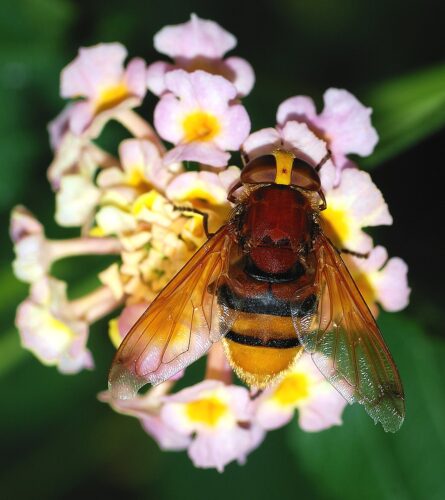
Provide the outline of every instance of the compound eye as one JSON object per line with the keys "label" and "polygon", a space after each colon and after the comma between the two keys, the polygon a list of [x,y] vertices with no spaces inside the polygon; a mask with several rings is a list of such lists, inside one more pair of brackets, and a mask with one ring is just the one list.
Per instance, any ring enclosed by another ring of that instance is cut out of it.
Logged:
{"label": "compound eye", "polygon": [[313,167],[304,161],[296,157],[293,162],[291,184],[299,187],[306,190],[318,192],[321,188],[321,185],[319,176]]}
{"label": "compound eye", "polygon": [[275,181],[276,173],[276,159],[273,154],[261,156],[250,161],[243,169],[241,173],[241,182],[247,184],[253,184],[272,183]]}

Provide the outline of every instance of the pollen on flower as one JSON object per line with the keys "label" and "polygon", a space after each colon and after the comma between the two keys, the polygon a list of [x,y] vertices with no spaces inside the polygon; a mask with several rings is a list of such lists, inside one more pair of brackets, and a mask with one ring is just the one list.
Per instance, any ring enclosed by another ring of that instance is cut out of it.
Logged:
{"label": "pollen on flower", "polygon": [[105,88],[100,92],[95,105],[95,112],[98,113],[105,110],[110,109],[116,106],[126,99],[130,95],[128,87],[123,83],[119,83]]}
{"label": "pollen on flower", "polygon": [[275,401],[284,406],[297,404],[301,400],[306,399],[309,395],[309,380],[306,374],[302,373],[293,373],[284,378],[280,383],[276,389],[273,397]]}
{"label": "pollen on flower", "polygon": [[207,398],[198,400],[187,403],[186,408],[186,413],[189,419],[194,422],[204,424],[210,427],[215,427],[225,415],[226,416],[229,410],[227,405],[215,397],[209,397]]}
{"label": "pollen on flower", "polygon": [[348,211],[342,208],[329,205],[322,213],[321,216],[323,223],[323,227],[326,233],[337,247],[341,249],[344,245],[341,242],[347,241],[350,235],[350,224],[348,218]]}
{"label": "pollen on flower", "polygon": [[198,141],[203,142],[211,141],[219,133],[221,128],[217,117],[209,113],[201,111],[198,111],[188,114],[183,121],[184,135],[186,142]]}
{"label": "pollen on flower", "polygon": [[50,337],[51,342],[55,349],[62,350],[68,347],[74,336],[73,331],[64,323],[58,319],[54,317],[49,313],[47,313],[47,330],[48,340]]}

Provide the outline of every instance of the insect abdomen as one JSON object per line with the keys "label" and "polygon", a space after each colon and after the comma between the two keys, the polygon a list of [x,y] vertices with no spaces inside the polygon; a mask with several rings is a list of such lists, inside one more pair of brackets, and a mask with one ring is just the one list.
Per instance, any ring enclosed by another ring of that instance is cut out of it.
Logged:
{"label": "insect abdomen", "polygon": [[283,372],[287,370],[300,353],[302,349],[290,316],[290,307],[289,302],[278,298],[272,293],[272,288],[265,284],[266,289],[263,293],[252,296],[238,294],[225,283],[218,291],[218,297],[219,303],[237,311],[237,318],[223,341],[227,356],[232,367],[239,377],[249,385],[257,387],[264,387]]}

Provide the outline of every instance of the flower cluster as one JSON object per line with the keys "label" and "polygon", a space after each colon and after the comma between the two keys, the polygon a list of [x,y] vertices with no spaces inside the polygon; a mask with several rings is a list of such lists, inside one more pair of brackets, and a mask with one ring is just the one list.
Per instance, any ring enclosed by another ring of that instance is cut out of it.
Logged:
{"label": "flower cluster", "polygon": [[[236,44],[236,38],[215,23],[193,15],[187,23],[163,28],[154,38],[155,49],[171,58],[148,65],[138,57],[125,64],[127,50],[117,42],[80,49],[76,58],[61,72],[61,96],[72,99],[49,126],[50,142],[55,154],[47,173],[56,198],[55,219],[60,226],[80,228],[79,237],[62,240],[47,239],[43,226],[24,206],[14,208],[11,219],[11,234],[16,256],[12,266],[18,279],[30,284],[30,296],[18,307],[16,321],[23,347],[30,349],[43,364],[56,366],[63,374],[94,368],[93,357],[87,347],[89,325],[110,314],[109,335],[116,348],[151,301],[206,240],[202,212],[207,213],[211,231],[220,228],[232,210],[226,194],[239,179],[240,168],[229,164],[231,153],[241,150],[248,158],[278,146],[302,152],[317,165],[331,150],[332,156],[319,171],[328,207],[322,214],[322,226],[338,248],[350,251],[345,260],[372,311],[377,315],[379,306],[389,311],[398,311],[408,304],[407,266],[400,258],[389,258],[383,246],[373,246],[373,240],[362,228],[393,223],[387,205],[368,173],[361,170],[346,155],[353,153],[363,156],[371,154],[378,139],[370,120],[371,109],[364,107],[349,91],[331,88],[324,94],[324,108],[320,114],[309,96],[290,97],[277,108],[276,126],[250,133],[250,119],[240,99],[252,90],[255,75],[249,63],[240,57],[224,57]],[[131,400],[113,400],[107,391],[99,396],[118,412],[138,417],[144,429],[166,450],[187,450],[195,466],[222,469],[232,460],[244,461],[248,453],[259,446],[268,430],[278,428],[291,421],[297,408],[300,428],[311,433],[339,424],[346,402],[318,372],[309,355],[304,354],[282,379],[257,395],[242,386],[233,384],[232,375],[221,346],[215,343],[208,355],[206,376],[203,382],[173,393],[173,378]],[[99,272],[100,286],[81,298],[68,300],[67,284],[50,275],[53,262],[70,256],[93,255],[115,255],[114,263]],[[116,156],[102,149],[96,142],[111,119],[125,127],[129,136],[118,145]],[[152,124],[134,110],[142,103],[148,89],[158,97]]]}

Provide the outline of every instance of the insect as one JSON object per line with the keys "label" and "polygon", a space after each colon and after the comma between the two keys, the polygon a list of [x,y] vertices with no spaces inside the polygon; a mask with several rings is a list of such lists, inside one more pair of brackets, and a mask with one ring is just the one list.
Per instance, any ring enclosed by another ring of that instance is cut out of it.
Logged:
{"label": "insect", "polygon": [[370,416],[381,423],[386,431],[398,431],[404,419],[405,410],[403,389],[398,371],[376,323],[338,251],[323,232],[320,215],[326,204],[317,172],[321,164],[314,167],[303,155],[283,150],[275,150],[269,154],[252,159],[242,170],[240,182],[231,189],[228,199],[236,203],[232,216],[196,253],[163,290],[129,332],[116,354],[110,373],[110,387],[114,397],[131,398],[147,383],[157,384],[167,379],[203,355],[215,342],[222,341],[231,367],[243,381],[252,387],[263,388],[285,373],[304,351],[311,353],[313,361],[325,377],[350,403],[357,402],[363,405]]}

